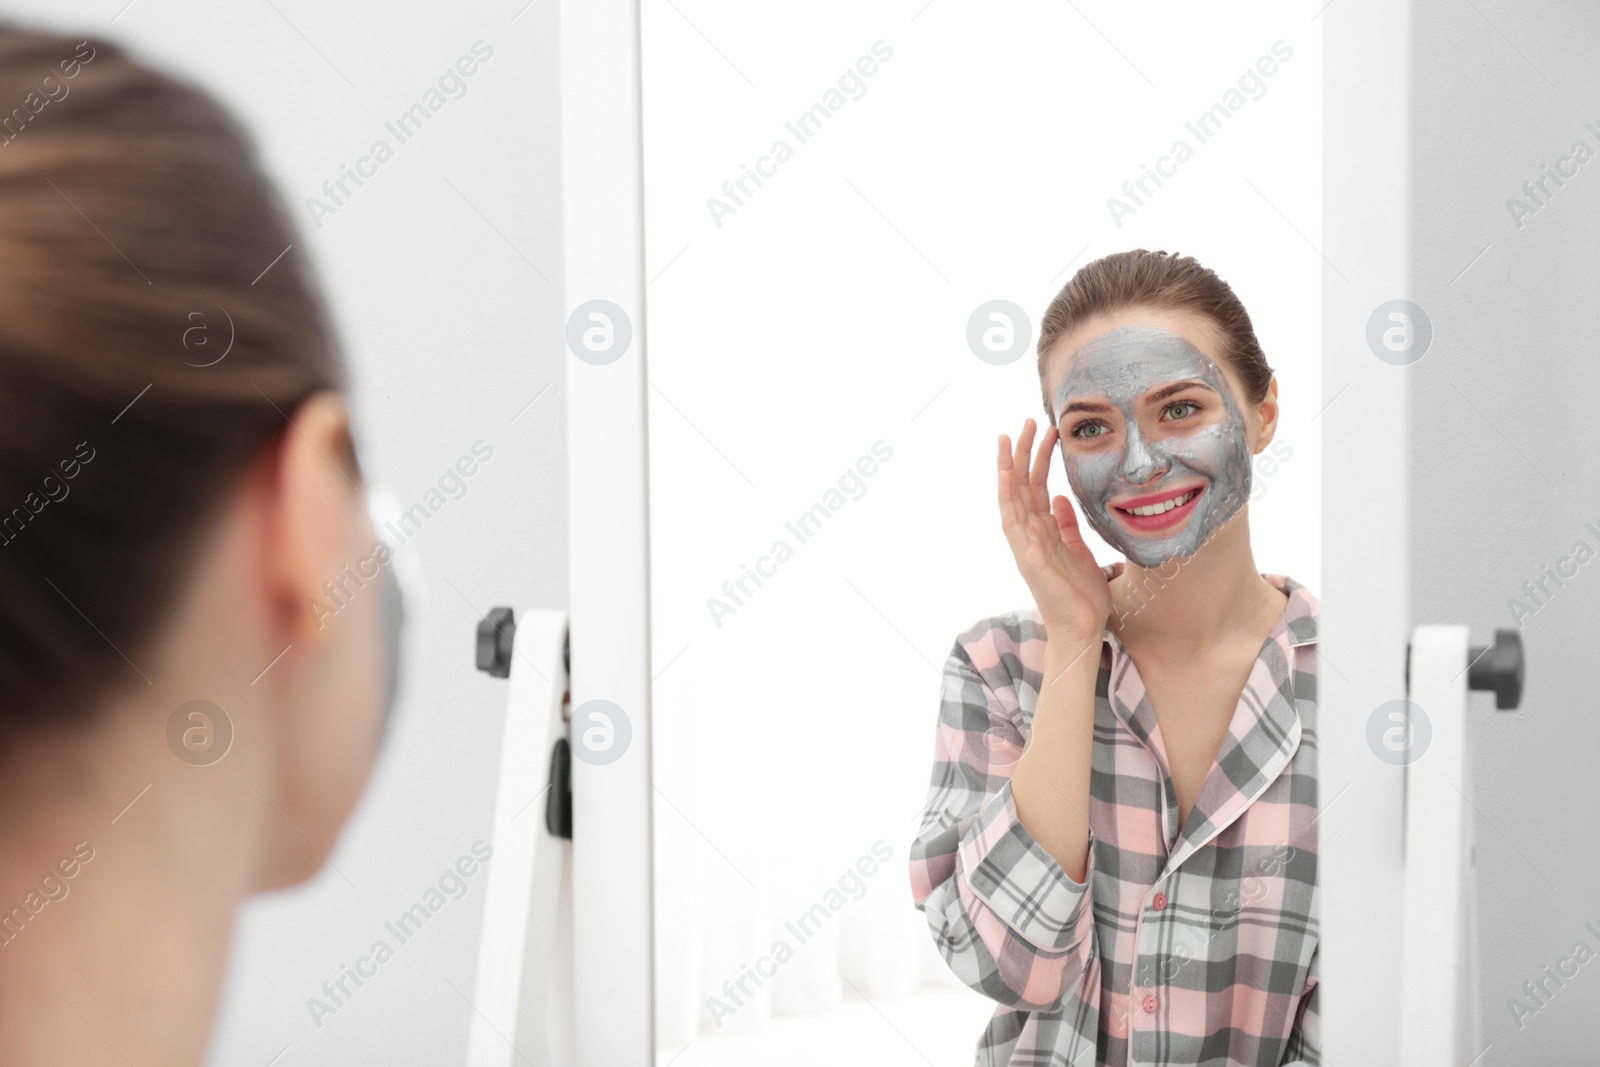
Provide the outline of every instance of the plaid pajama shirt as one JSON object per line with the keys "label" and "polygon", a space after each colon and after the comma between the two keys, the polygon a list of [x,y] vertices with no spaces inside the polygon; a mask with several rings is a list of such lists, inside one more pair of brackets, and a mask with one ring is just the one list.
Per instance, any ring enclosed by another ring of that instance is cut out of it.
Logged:
{"label": "plaid pajama shirt", "polygon": [[924,912],[939,950],[961,981],[998,1005],[977,1043],[975,1063],[983,1067],[1089,1067],[1095,1065],[1266,1067],[1321,1064],[1317,987],[1316,598],[1292,578],[1262,575],[1290,599],[1257,657],[1214,763],[1182,828],[1159,728],[1131,657],[1107,626],[1096,685],[1089,811],[1090,842],[1084,883],[1074,882],[1017,819],[1009,775],[1028,739],[1045,657],[1046,634],[1036,610],[981,619],[958,636],[944,669],[931,787],[909,860],[914,904]]}

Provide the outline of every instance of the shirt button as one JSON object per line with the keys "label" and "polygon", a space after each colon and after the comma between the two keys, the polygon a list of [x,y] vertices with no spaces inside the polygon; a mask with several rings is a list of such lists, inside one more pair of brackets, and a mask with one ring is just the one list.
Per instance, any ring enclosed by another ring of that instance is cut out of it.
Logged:
{"label": "shirt button", "polygon": [[1153,897],[1152,904],[1154,910],[1160,911],[1165,909],[1167,905],[1167,897],[1162,893],[1158,893]]}
{"label": "shirt button", "polygon": [[1154,1014],[1158,1006],[1158,999],[1153,995],[1146,995],[1143,1000],[1142,1005],[1145,1012],[1150,1014]]}

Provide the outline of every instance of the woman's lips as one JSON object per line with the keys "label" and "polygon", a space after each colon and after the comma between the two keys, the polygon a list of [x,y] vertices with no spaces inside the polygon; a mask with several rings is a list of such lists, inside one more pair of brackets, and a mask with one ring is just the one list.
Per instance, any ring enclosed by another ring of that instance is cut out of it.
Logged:
{"label": "woman's lips", "polygon": [[1139,498],[1149,502],[1139,506],[1144,507],[1169,499],[1177,499],[1184,502],[1154,515],[1139,515],[1121,506],[1113,506],[1113,510],[1124,525],[1135,531],[1144,532],[1160,531],[1178,526],[1187,521],[1206,488],[1200,485],[1173,495]]}

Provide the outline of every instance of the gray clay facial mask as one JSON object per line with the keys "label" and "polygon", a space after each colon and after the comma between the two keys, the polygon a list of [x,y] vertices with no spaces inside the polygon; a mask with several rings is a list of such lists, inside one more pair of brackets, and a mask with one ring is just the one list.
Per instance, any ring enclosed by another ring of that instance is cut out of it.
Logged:
{"label": "gray clay facial mask", "polygon": [[[1249,499],[1252,468],[1245,421],[1217,364],[1179,334],[1152,326],[1126,325],[1110,330],[1072,353],[1053,400],[1068,481],[1092,528],[1136,565],[1148,568],[1194,554],[1214,532],[1235,515]],[[1151,391],[1185,380],[1208,385],[1150,404],[1150,425],[1141,422],[1140,399]],[[1199,406],[1185,417],[1168,417],[1171,410]],[[1096,404],[1099,410],[1065,410],[1069,404]]]}

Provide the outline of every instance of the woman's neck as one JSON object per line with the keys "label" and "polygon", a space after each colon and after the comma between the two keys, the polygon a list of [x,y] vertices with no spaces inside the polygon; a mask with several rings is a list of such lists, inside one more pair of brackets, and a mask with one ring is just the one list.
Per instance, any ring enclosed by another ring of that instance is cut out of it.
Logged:
{"label": "woman's neck", "polygon": [[1130,561],[1110,583],[1114,603],[1108,625],[1127,648],[1200,650],[1229,642],[1265,638],[1286,606],[1288,597],[1260,575],[1254,562],[1245,515],[1241,514],[1190,558],[1175,560],[1163,566],[1144,568]]}
{"label": "woman's neck", "polygon": [[213,791],[197,795],[199,778],[224,769],[191,767],[175,758],[143,715],[144,737],[108,737],[105,730],[45,743],[29,742],[29,765],[7,760],[0,809],[28,815],[0,825],[0,1053],[0,1063],[146,1064],[197,1065],[202,1061],[224,972],[236,908],[246,889],[255,820]]}

